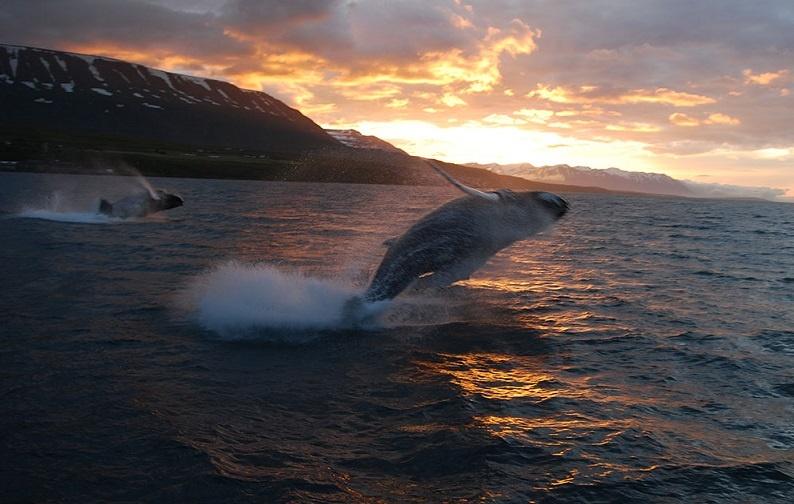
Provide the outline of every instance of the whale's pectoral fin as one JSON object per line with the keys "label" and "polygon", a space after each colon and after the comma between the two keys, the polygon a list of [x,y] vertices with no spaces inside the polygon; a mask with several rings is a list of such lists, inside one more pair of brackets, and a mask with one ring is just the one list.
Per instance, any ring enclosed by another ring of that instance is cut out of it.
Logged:
{"label": "whale's pectoral fin", "polygon": [[500,201],[500,194],[493,192],[485,192],[465,185],[454,178],[445,171],[433,160],[427,159],[426,161],[429,166],[446,180],[466,194],[483,199],[494,202]]}
{"label": "whale's pectoral fin", "polygon": [[111,215],[113,210],[113,205],[105,199],[101,199],[99,203],[99,210],[98,208],[99,213],[106,215]]}

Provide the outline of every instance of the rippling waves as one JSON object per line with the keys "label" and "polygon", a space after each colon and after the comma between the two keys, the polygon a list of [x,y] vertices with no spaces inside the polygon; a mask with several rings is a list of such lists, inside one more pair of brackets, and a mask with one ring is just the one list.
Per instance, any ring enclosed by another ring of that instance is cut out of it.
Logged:
{"label": "rippling waves", "polygon": [[[0,174],[0,228],[5,244],[0,253],[2,398],[0,487],[10,501],[369,502],[373,501],[598,502],[635,501],[788,502],[794,487],[794,206],[784,204],[567,194],[573,210],[547,235],[519,244],[498,255],[472,279],[443,290],[409,295],[387,307],[376,328],[351,332],[325,323],[339,295],[363,285],[383,254],[382,241],[404,229],[425,212],[458,194],[446,189],[160,179],[154,185],[180,191],[186,205],[161,219],[103,226],[15,218],[17,212],[67,184],[75,198],[93,201],[113,179]],[[236,264],[212,293],[209,312],[185,301],[198,280]],[[200,317],[209,313],[225,323],[223,331]],[[252,308],[238,308],[247,292]]]}

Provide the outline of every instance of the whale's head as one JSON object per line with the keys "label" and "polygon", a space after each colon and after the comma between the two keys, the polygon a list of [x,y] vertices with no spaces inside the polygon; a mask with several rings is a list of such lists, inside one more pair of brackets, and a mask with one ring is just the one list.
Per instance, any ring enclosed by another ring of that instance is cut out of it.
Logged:
{"label": "whale's head", "polygon": [[532,199],[535,204],[544,210],[556,219],[563,217],[569,209],[569,205],[567,201],[554,193],[540,192],[530,192],[527,197]]}
{"label": "whale's head", "polygon": [[428,159],[428,164],[440,175],[463,192],[473,198],[471,201],[478,201],[481,208],[488,208],[495,212],[497,225],[500,229],[511,228],[510,234],[532,234],[541,230],[550,225],[566,214],[569,208],[568,202],[556,194],[540,191],[515,192],[508,189],[503,189],[487,192],[463,184],[441,169],[436,162]]}
{"label": "whale's head", "polygon": [[155,192],[155,200],[158,210],[166,210],[178,207],[183,205],[184,203],[183,199],[179,196],[172,194],[158,188]]}
{"label": "whale's head", "polygon": [[534,219],[541,218],[548,219],[554,221],[564,216],[569,209],[569,205],[567,201],[561,197],[553,193],[538,191],[516,192],[506,189],[502,189],[489,193],[495,196],[493,200],[494,204],[504,206],[520,213],[526,214],[526,218]]}
{"label": "whale's head", "polygon": [[497,208],[506,228],[521,235],[527,235],[539,232],[551,225],[566,214],[569,208],[568,201],[553,193],[537,191],[515,192],[506,189],[502,189],[489,193],[497,197],[490,204]]}

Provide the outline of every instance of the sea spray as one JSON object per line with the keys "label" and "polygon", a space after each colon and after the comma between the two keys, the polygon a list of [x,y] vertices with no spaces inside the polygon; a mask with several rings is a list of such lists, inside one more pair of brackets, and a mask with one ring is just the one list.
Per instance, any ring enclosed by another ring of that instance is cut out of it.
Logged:
{"label": "sea spray", "polygon": [[69,193],[60,190],[56,190],[49,194],[43,204],[26,206],[14,215],[20,218],[40,219],[59,222],[93,224],[105,224],[114,221],[107,216],[99,214],[88,207],[85,203],[69,197]]}
{"label": "sea spray", "polygon": [[[286,269],[267,264],[246,264],[232,261],[220,265],[194,279],[188,290],[188,303],[199,323],[205,328],[216,332],[225,338],[236,339],[249,337],[259,329],[274,329],[300,331],[324,329],[343,329],[347,327],[342,317],[344,304],[357,294],[357,289],[347,280],[311,277],[301,272]],[[261,331],[256,336],[262,336]]]}
{"label": "sea spray", "polygon": [[138,171],[133,169],[134,177],[137,183],[149,194],[152,199],[158,200],[159,196],[157,192],[145,177]]}
{"label": "sea spray", "polygon": [[124,169],[132,175],[128,176],[114,177],[103,177],[102,188],[92,188],[88,190],[76,183],[79,177],[74,177],[66,179],[60,176],[57,180],[60,187],[51,191],[45,199],[29,203],[21,207],[13,216],[20,218],[27,218],[69,223],[94,224],[103,224],[141,221],[137,219],[123,219],[115,218],[99,213],[100,199],[107,199],[114,200],[135,194],[148,193],[155,199],[159,199],[157,193],[148,181],[136,169],[128,166]]}
{"label": "sea spray", "polygon": [[405,295],[394,301],[364,302],[361,298],[362,290],[351,279],[312,277],[298,270],[264,263],[250,264],[228,261],[200,274],[192,280],[180,300],[182,305],[201,326],[229,340],[256,339],[289,342],[301,342],[315,338],[320,335],[319,331],[351,330],[362,331],[400,327],[437,325],[468,319],[472,300],[447,296],[447,290]]}

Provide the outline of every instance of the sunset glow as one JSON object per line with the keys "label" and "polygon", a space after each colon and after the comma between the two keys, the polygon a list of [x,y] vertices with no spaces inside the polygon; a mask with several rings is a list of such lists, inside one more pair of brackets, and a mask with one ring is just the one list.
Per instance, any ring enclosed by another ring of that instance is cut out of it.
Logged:
{"label": "sunset glow", "polygon": [[0,19],[5,41],[114,57],[172,71],[227,80],[245,88],[263,90],[287,102],[325,127],[350,128],[382,138],[411,153],[455,162],[560,164],[661,172],[677,177],[710,182],[782,188],[794,197],[794,106],[790,30],[794,14],[789,2],[773,2],[767,10],[744,16],[749,8],[740,2],[706,2],[697,6],[640,3],[623,10],[621,1],[568,3],[445,0],[434,2],[339,1],[286,3],[227,0],[141,2],[124,0],[96,9],[94,0],[80,0],[42,11],[24,2],[12,2]]}

